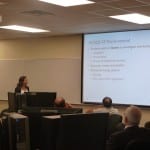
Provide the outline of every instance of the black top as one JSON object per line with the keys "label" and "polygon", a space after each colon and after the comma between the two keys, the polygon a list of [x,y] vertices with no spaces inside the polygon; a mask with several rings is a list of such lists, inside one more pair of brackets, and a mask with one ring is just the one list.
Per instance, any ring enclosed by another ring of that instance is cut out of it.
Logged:
{"label": "black top", "polygon": [[149,139],[150,141],[150,130],[143,128],[141,128],[137,126],[132,126],[134,127],[129,127],[120,132],[119,132],[112,134],[112,137],[111,135],[110,139],[107,144],[107,150],[124,150],[127,145],[131,140],[136,139],[140,139],[145,140]]}
{"label": "black top", "polygon": [[[15,93],[21,93],[21,87],[17,86],[15,89]],[[27,85],[26,88],[28,91],[29,93],[29,87]]]}

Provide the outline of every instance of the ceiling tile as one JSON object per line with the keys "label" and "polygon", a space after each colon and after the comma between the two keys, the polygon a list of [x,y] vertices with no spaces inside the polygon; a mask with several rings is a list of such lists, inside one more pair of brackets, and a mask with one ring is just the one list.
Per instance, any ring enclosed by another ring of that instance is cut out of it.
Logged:
{"label": "ceiling tile", "polygon": [[131,12],[137,12],[145,14],[150,16],[150,0],[92,0],[96,2],[96,3],[88,5],[77,6],[73,7],[62,7],[55,5],[44,3],[37,0],[0,0],[0,15],[3,17],[2,22],[0,22],[0,26],[4,25],[13,24],[18,24],[27,26],[40,28],[52,31],[50,33],[40,34],[31,34],[23,32],[15,31],[0,29],[0,39],[28,38],[29,37],[42,37],[62,35],[75,34],[89,33],[98,32],[106,32],[126,30],[149,29],[150,25],[139,25],[122,21],[117,20],[107,17],[113,15],[123,14]]}
{"label": "ceiling tile", "polygon": [[150,4],[149,6],[145,6],[132,8],[127,8],[126,10],[130,11],[131,12],[139,13],[150,16]]}
{"label": "ceiling tile", "polygon": [[147,5],[142,3],[142,2],[135,0],[119,0],[119,1],[105,2],[104,3],[112,7],[121,8],[127,8],[140,6]]}
{"label": "ceiling tile", "polygon": [[138,0],[138,1],[148,4],[150,4],[150,0]]}

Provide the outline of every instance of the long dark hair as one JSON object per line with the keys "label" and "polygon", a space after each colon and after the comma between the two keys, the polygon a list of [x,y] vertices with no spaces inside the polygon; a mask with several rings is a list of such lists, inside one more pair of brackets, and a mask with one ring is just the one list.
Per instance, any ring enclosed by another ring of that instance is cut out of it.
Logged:
{"label": "long dark hair", "polygon": [[25,76],[21,76],[21,78],[20,76],[17,84],[17,87],[22,87],[23,85],[23,81],[24,83],[25,78],[28,78]]}

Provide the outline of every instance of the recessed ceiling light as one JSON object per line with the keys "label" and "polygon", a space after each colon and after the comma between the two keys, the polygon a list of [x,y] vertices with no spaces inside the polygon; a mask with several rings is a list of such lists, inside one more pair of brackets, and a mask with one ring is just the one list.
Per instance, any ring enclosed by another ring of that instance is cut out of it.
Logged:
{"label": "recessed ceiling light", "polygon": [[150,17],[148,16],[147,16],[140,14],[136,13],[132,13],[132,14],[119,15],[113,16],[108,16],[112,18],[121,20],[134,23],[139,24],[149,24],[150,22]]}
{"label": "recessed ceiling light", "polygon": [[90,4],[95,3],[95,2],[87,0],[38,0],[40,1],[49,3],[57,5],[66,7],[80,5]]}
{"label": "recessed ceiling light", "polygon": [[37,28],[25,27],[26,26],[13,25],[10,25],[6,26],[0,26],[0,28],[6,29],[15,30],[27,32],[35,33],[46,32],[50,32],[50,31]]}

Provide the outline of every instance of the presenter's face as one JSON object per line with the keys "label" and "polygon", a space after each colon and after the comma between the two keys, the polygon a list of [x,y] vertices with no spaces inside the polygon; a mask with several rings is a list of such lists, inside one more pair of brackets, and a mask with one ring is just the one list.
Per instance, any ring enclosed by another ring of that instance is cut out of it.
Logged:
{"label": "presenter's face", "polygon": [[24,85],[27,85],[28,83],[28,79],[26,77],[23,82]]}

